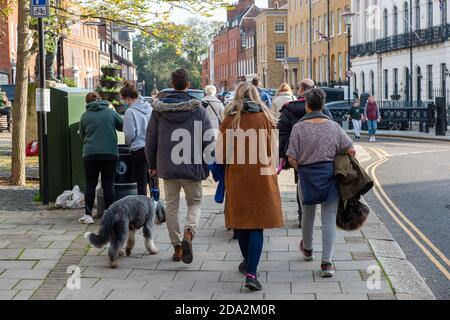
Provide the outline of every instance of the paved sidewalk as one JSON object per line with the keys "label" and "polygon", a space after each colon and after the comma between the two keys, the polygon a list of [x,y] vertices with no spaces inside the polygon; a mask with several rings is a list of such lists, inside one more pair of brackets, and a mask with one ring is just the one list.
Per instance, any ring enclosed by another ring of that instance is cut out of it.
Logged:
{"label": "paved sidewalk", "polygon": [[[434,132],[427,133],[415,131],[399,131],[381,130],[377,130],[377,136],[379,137],[402,138],[406,138],[424,140],[446,141],[450,142],[450,131],[447,131],[446,136],[436,136]],[[353,134],[353,130],[346,130],[347,133],[352,136]],[[361,133],[367,137],[368,133],[366,130]]]}
{"label": "paved sidewalk", "polygon": [[[154,231],[156,244],[161,251],[158,255],[150,256],[145,252],[141,231],[137,236],[136,248],[130,258],[120,258],[118,270],[108,268],[107,249],[92,249],[81,236],[86,230],[97,231],[98,225],[87,227],[76,222],[82,211],[43,210],[37,207],[32,211],[0,211],[0,299],[223,299],[227,300],[242,299],[293,299],[297,300],[350,299],[432,299],[433,295],[415,270],[405,258],[401,250],[376,216],[372,213],[366,226],[361,231],[351,232],[338,231],[335,256],[336,274],[334,278],[324,279],[320,277],[321,226],[320,219],[316,219],[314,247],[318,261],[304,262],[298,250],[301,232],[297,227],[295,191],[292,172],[285,172],[279,177],[286,220],[285,228],[266,231],[262,259],[259,270],[263,291],[254,294],[242,287],[243,277],[237,270],[241,257],[237,241],[232,239],[232,232],[226,231],[221,206],[213,202],[215,187],[211,182],[205,182],[205,198],[199,232],[194,242],[194,261],[190,266],[171,261],[172,249],[165,226],[159,227]],[[380,261],[389,277],[381,275],[379,289],[369,289],[367,284],[368,268],[378,266]],[[72,290],[66,287],[68,277],[67,268],[72,265],[79,266],[81,273],[81,290]],[[0,199],[4,195],[0,188]]]}

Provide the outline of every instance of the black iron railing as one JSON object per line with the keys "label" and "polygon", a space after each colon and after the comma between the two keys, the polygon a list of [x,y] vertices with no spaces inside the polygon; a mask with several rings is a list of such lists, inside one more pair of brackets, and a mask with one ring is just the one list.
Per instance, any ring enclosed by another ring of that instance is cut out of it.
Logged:
{"label": "black iron railing", "polygon": [[372,55],[376,53],[382,53],[410,48],[410,46],[415,47],[439,43],[445,42],[450,39],[450,24],[445,25],[435,26],[430,28],[416,31],[412,34],[408,33],[396,35],[379,39],[375,41],[356,45],[351,47],[350,53],[352,58],[355,58],[359,56],[363,56]]}

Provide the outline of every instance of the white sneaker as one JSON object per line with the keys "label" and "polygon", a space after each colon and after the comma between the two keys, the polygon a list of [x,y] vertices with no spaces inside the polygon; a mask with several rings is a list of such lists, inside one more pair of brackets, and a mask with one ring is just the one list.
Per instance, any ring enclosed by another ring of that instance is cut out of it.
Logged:
{"label": "white sneaker", "polygon": [[376,142],[376,138],[377,137],[373,136],[373,142]]}
{"label": "white sneaker", "polygon": [[369,142],[374,142],[373,138],[375,137],[371,136],[370,137]]}
{"label": "white sneaker", "polygon": [[85,215],[79,219],[80,224],[81,223],[88,224],[94,224],[94,221],[92,217],[93,216]]}

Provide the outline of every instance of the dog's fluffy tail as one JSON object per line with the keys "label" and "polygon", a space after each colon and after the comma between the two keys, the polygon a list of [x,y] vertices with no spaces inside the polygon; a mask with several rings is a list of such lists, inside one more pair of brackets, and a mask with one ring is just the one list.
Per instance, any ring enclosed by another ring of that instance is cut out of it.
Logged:
{"label": "dog's fluffy tail", "polygon": [[102,224],[99,231],[99,234],[97,235],[91,232],[87,232],[84,234],[84,238],[88,240],[92,245],[98,248],[101,248],[109,242],[110,242],[112,227],[111,225],[112,221],[110,221],[109,216],[105,210],[103,221],[102,219]]}
{"label": "dog's fluffy tail", "polygon": [[102,230],[100,231],[99,235],[97,235],[91,232],[87,232],[84,234],[84,238],[88,240],[92,245],[98,248],[102,248],[109,240],[105,232],[101,232]]}

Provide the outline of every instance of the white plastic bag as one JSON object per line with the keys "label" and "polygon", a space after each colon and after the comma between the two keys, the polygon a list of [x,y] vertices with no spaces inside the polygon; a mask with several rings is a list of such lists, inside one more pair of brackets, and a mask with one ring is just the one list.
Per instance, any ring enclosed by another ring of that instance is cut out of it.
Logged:
{"label": "white plastic bag", "polygon": [[85,204],[85,199],[84,195],[80,190],[79,186],[75,186],[72,191],[64,191],[56,200],[55,205],[57,208],[70,209],[79,209],[84,208]]}

